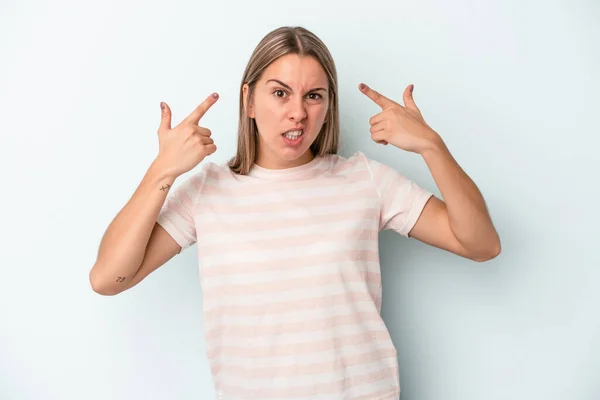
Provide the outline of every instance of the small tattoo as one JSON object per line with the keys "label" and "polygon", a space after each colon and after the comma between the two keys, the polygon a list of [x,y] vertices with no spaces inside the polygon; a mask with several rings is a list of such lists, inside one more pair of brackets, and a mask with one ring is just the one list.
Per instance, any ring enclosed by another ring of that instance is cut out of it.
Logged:
{"label": "small tattoo", "polygon": [[116,281],[117,282],[124,282],[126,278],[127,277],[118,277]]}
{"label": "small tattoo", "polygon": [[161,187],[160,190],[162,191],[167,190],[172,186],[168,184],[165,184],[167,185]]}

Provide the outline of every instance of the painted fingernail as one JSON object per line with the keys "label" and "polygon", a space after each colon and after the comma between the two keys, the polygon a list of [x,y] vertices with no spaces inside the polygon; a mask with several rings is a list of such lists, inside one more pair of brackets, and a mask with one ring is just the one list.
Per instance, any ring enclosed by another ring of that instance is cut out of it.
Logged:
{"label": "painted fingernail", "polygon": [[412,93],[414,89],[414,85],[411,85],[410,92]]}
{"label": "painted fingernail", "polygon": [[219,97],[217,93],[213,93],[212,97],[215,99],[217,99]]}
{"label": "painted fingernail", "polygon": [[363,90],[365,89],[366,85],[362,83],[360,85],[360,89]]}

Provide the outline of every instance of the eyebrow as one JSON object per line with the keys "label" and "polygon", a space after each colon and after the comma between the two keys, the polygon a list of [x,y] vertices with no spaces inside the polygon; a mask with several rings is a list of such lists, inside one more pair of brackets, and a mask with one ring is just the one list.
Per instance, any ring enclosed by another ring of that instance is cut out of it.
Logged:
{"label": "eyebrow", "polygon": [[[275,79],[271,79],[266,82],[266,84],[267,84],[271,82],[274,82],[282,86],[291,91],[293,91],[293,89],[288,85],[279,80]],[[316,88],[314,88],[308,91],[308,92],[323,91],[327,92],[328,91],[324,88],[320,87]]]}

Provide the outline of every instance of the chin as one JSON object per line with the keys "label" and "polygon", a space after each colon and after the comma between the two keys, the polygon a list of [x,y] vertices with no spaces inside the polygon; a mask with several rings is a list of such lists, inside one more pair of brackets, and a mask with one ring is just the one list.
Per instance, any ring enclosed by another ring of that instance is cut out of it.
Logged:
{"label": "chin", "polygon": [[285,148],[280,153],[283,159],[288,160],[296,160],[300,158],[305,155],[309,150],[310,152],[310,148],[303,149]]}

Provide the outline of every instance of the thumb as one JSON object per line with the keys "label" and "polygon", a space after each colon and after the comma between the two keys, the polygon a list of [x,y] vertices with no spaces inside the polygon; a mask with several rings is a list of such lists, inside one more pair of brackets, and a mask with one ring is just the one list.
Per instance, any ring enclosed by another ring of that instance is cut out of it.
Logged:
{"label": "thumb", "polygon": [[412,93],[413,93],[414,85],[412,84],[405,89],[403,97],[404,103],[406,108],[412,109],[416,111],[420,111],[415,102]]}
{"label": "thumb", "polygon": [[161,108],[161,121],[160,125],[159,130],[170,130],[171,128],[171,111],[169,107],[165,102],[161,102],[160,104]]}
{"label": "thumb", "polygon": [[413,110],[418,111],[420,112],[419,108],[415,102],[415,100],[412,96],[412,93],[415,87],[416,86],[411,84],[407,86],[404,90],[404,106]]}

